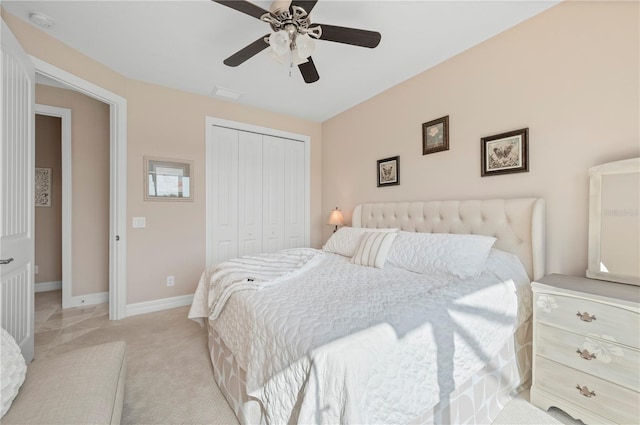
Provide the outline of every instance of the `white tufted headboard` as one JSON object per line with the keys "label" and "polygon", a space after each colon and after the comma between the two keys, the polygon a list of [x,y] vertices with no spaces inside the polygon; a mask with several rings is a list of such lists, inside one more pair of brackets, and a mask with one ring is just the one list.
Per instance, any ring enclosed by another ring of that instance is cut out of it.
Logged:
{"label": "white tufted headboard", "polygon": [[496,237],[495,248],[516,254],[523,264],[531,280],[540,279],[545,273],[545,201],[540,198],[516,198],[512,199],[433,201],[421,202],[366,203],[358,205],[354,210],[352,220],[352,227],[383,228],[398,228],[402,230],[429,233],[479,234]]}

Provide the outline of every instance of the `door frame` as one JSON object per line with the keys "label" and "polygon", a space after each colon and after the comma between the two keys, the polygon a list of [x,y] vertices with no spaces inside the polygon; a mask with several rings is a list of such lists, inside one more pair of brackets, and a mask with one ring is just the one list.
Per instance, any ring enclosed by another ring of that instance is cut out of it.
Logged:
{"label": "door frame", "polygon": [[46,62],[34,56],[30,56],[35,68],[36,73],[45,76],[68,86],[72,89],[109,105],[110,111],[110,191],[109,232],[109,320],[119,320],[126,317],[126,228],[127,164],[127,99]]}
{"label": "door frame", "polygon": [[210,146],[213,136],[213,126],[225,127],[231,129],[261,134],[299,141],[304,143],[305,151],[305,215],[304,236],[305,246],[310,246],[310,215],[311,165],[311,137],[307,135],[298,134],[260,126],[208,116],[205,116],[205,173],[206,211],[206,234],[205,263],[207,267],[212,266],[213,250],[212,234],[213,228],[213,224],[211,221],[214,206],[212,197],[209,194],[210,186],[213,176],[212,168],[213,160],[211,157],[212,153]]}
{"label": "door frame", "polygon": [[72,307],[71,301],[72,291],[72,188],[72,158],[71,119],[71,109],[35,103],[35,114],[54,117],[61,119],[61,172],[62,194],[61,210],[62,220],[62,308]]}

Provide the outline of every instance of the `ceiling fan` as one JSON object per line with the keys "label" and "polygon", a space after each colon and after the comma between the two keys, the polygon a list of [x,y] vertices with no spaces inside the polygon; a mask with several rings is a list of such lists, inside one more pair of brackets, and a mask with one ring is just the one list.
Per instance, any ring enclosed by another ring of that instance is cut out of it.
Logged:
{"label": "ceiling fan", "polygon": [[225,65],[233,67],[238,66],[270,46],[273,55],[280,58],[289,55],[290,66],[297,65],[306,83],[312,83],[319,80],[319,75],[311,57],[315,45],[313,40],[316,39],[341,43],[370,48],[375,48],[381,40],[381,33],[372,31],[322,24],[311,23],[309,15],[316,4],[318,0],[275,0],[268,11],[248,1],[242,0],[212,0],[216,2],[269,23],[273,32],[262,37],[240,50],[223,61]]}

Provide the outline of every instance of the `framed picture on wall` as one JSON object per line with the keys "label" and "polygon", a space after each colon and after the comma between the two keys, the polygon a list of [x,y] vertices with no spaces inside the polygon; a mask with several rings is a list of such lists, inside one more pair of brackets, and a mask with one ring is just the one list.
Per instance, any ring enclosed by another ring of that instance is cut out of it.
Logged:
{"label": "framed picture on wall", "polygon": [[377,161],[377,186],[380,187],[385,186],[400,185],[400,163],[399,156],[392,157],[383,159]]}
{"label": "framed picture on wall", "polygon": [[423,142],[423,155],[424,155],[436,152],[449,150],[449,116],[445,116],[422,124]]}
{"label": "framed picture on wall", "polygon": [[35,168],[35,207],[51,207],[51,186],[52,168]]}
{"label": "framed picture on wall", "polygon": [[528,128],[525,128],[492,136],[481,138],[481,176],[486,176],[524,172],[529,172],[528,147]]}
{"label": "framed picture on wall", "polygon": [[193,161],[190,161],[144,156],[144,186],[145,190],[144,197],[145,201],[193,201],[193,181],[192,177],[193,169]]}

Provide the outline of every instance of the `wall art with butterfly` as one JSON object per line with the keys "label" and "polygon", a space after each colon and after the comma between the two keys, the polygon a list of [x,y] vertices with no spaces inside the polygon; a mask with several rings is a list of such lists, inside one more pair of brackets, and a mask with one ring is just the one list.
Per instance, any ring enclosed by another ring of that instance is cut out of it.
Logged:
{"label": "wall art with butterfly", "polygon": [[481,176],[486,176],[524,172],[529,172],[528,145],[528,128],[524,128],[491,136],[481,138]]}
{"label": "wall art with butterfly", "polygon": [[377,161],[377,186],[380,187],[385,186],[400,185],[400,161],[399,156],[392,157],[383,159]]}

